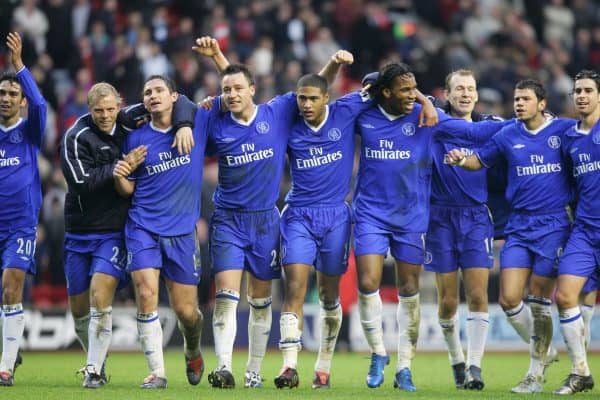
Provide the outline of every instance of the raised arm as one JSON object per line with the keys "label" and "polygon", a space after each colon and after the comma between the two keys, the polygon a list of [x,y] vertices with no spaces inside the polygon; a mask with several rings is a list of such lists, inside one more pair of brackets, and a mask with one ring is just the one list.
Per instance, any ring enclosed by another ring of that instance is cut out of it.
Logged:
{"label": "raised arm", "polygon": [[203,37],[196,39],[196,46],[191,47],[193,51],[200,55],[211,58],[215,65],[219,73],[223,71],[230,64],[229,62],[222,52],[220,48],[217,40],[209,36],[203,36]]}
{"label": "raised arm", "polygon": [[318,74],[326,79],[329,86],[334,82],[341,66],[345,64],[349,65],[353,63],[353,55],[349,52],[345,50],[339,50],[333,54],[328,62],[321,70]]}
{"label": "raised arm", "polygon": [[9,32],[6,44],[10,51],[10,62],[16,73],[17,78],[22,89],[24,95],[27,99],[28,112],[27,115],[27,123],[29,128],[26,132],[37,146],[41,146],[42,141],[46,127],[47,109],[46,102],[41,93],[33,77],[22,61],[22,41],[20,35],[16,32]]}

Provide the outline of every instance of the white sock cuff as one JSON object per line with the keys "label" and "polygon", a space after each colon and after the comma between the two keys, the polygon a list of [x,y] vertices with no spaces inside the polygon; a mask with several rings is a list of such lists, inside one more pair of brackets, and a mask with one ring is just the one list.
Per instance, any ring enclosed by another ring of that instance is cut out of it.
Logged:
{"label": "white sock cuff", "polygon": [[112,314],[112,306],[110,306],[108,307],[103,309],[99,309],[94,307],[90,307],[90,317],[92,318],[103,315],[108,314]]}
{"label": "white sock cuff", "polygon": [[322,311],[323,309],[326,313],[330,313],[334,314],[338,312],[336,311],[341,308],[341,306],[338,297],[333,303],[329,303],[327,304],[322,301],[319,301],[320,307]]}
{"label": "white sock cuff", "polygon": [[448,329],[449,328],[457,325],[458,321],[458,313],[455,314],[455,315],[448,319],[438,318],[439,325],[444,329]]}
{"label": "white sock cuff", "polygon": [[149,323],[159,319],[158,311],[152,311],[154,312],[146,313],[138,313],[136,317],[138,323]]}
{"label": "white sock cuff", "polygon": [[512,317],[517,315],[522,312],[525,306],[525,304],[522,300],[515,308],[509,309],[504,311],[506,316],[508,317]]}
{"label": "white sock cuff", "polygon": [[368,293],[365,293],[358,291],[359,298],[361,297],[367,299],[375,296],[379,296],[380,293],[378,288],[376,291]]}
{"label": "white sock cuff", "polygon": [[480,321],[485,323],[489,323],[489,313],[487,312],[469,312],[467,317],[467,321]]}
{"label": "white sock cuff", "polygon": [[580,318],[581,318],[581,311],[579,307],[578,306],[572,308],[566,309],[559,312],[559,319],[561,324],[572,322]]}
{"label": "white sock cuff", "polygon": [[247,299],[250,306],[255,309],[265,309],[272,305],[272,297],[260,298],[252,298],[248,296]]}
{"label": "white sock cuff", "polygon": [[416,294],[408,296],[406,296],[398,294],[398,298],[399,302],[407,302],[405,303],[412,302],[419,302],[420,298],[420,294],[418,291]]}
{"label": "white sock cuff", "polygon": [[2,307],[2,311],[5,317],[8,317],[16,315],[23,314],[23,308],[22,303],[16,303],[18,304],[7,305],[3,305]]}
{"label": "white sock cuff", "polygon": [[223,288],[216,291],[215,298],[218,300],[228,300],[232,301],[239,302],[240,298],[240,296],[239,292],[235,291],[235,290]]}

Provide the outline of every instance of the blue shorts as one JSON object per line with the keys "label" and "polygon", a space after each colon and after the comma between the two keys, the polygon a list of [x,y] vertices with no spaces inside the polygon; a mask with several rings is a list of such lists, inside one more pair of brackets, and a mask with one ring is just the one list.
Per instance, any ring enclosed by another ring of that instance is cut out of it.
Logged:
{"label": "blue shorts", "polygon": [[[592,292],[594,292],[600,289],[600,271],[597,269],[588,279],[583,287],[581,292],[585,294]],[[559,267],[560,269],[560,265],[559,263]]]}
{"label": "blue shorts", "polygon": [[186,235],[172,236],[161,236],[150,232],[128,219],[125,226],[125,240],[128,253],[127,271],[132,272],[138,270],[150,268],[161,269],[161,275],[176,283],[191,285],[196,285],[200,282],[201,273],[200,258],[196,256],[196,242],[195,231]]}
{"label": "blue shorts", "polygon": [[506,229],[507,233],[507,239],[500,253],[500,262],[501,268],[530,268],[534,274],[545,277],[554,278],[558,275],[558,260],[562,253],[571,229],[571,222],[566,210],[564,213],[535,215],[523,214],[515,214],[511,215]]}
{"label": "blue shorts", "polygon": [[425,270],[440,273],[447,273],[456,271],[460,268],[491,268],[493,264],[493,237],[494,227],[490,212],[485,205],[470,207],[448,207],[431,205],[429,229],[426,236],[426,257]]}
{"label": "blue shorts", "polygon": [[569,274],[584,277],[592,277],[597,269],[600,265],[600,231],[591,227],[576,223],[567,242],[564,253],[560,261],[558,271],[559,275]]}
{"label": "blue shorts", "polygon": [[371,254],[386,255],[390,249],[391,254],[396,260],[407,263],[419,265],[424,263],[425,259],[425,233],[403,232],[396,232],[375,226],[367,222],[361,222],[355,224],[354,233],[354,239],[355,255],[359,256]]}
{"label": "blue shorts", "polygon": [[315,269],[327,275],[336,276],[344,274],[347,269],[350,232],[352,220],[350,208],[348,204],[333,207],[297,207],[287,206],[282,213],[281,222],[281,243],[282,265],[297,264],[315,265]]}
{"label": "blue shorts", "polygon": [[35,259],[35,251],[36,227],[25,227],[27,228],[8,229],[10,230],[0,232],[0,252],[1,266],[0,270],[7,268],[14,268],[22,270],[32,275],[36,274]]}
{"label": "blue shorts", "polygon": [[119,282],[117,290],[126,287],[129,282],[129,276],[125,271],[127,256],[124,239],[122,233],[79,235],[71,235],[67,233],[64,243],[64,265],[68,295],[73,296],[84,292],[89,289],[92,275],[96,273],[102,273],[115,277]]}
{"label": "blue shorts", "polygon": [[280,236],[280,218],[279,211],[275,208],[267,211],[249,212],[221,209],[216,209],[211,219],[210,250],[213,269],[213,274],[228,270],[247,270],[256,278],[262,280],[280,279],[281,273],[279,256]]}

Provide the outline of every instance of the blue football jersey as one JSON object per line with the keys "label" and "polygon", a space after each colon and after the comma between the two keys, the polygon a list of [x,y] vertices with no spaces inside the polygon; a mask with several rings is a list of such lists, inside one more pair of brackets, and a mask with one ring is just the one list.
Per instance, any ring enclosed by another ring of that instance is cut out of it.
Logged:
{"label": "blue football jersey", "polygon": [[371,107],[371,100],[359,92],[355,92],[347,95],[327,106],[325,120],[317,127],[310,126],[302,117],[297,118],[291,132],[288,144],[288,152],[292,181],[292,186],[286,198],[287,203],[294,206],[303,206],[338,205],[344,201],[349,191],[354,157],[354,125],[357,117],[365,110]]}
{"label": "blue football jersey", "polygon": [[279,188],[285,163],[286,148],[291,127],[298,112],[295,93],[275,97],[269,103],[256,105],[254,116],[247,122],[235,119],[231,112],[221,113],[211,122],[208,146],[208,153],[218,155],[219,171],[218,184],[212,199],[216,207],[220,208],[250,211],[268,210],[274,208],[279,195]]}
{"label": "blue football jersey", "polygon": [[[356,222],[366,222],[382,228],[396,231],[420,233],[426,231],[429,218],[429,205],[432,158],[431,153],[432,138],[436,129],[429,127],[418,127],[421,105],[415,104],[411,113],[401,116],[393,116],[387,113],[378,105],[372,107],[358,117],[356,128],[361,138],[360,164],[354,199]],[[440,122],[449,118],[442,112],[438,111]]]}
{"label": "blue football jersey", "polygon": [[500,121],[488,120],[477,122],[471,122],[454,119],[450,119],[439,124],[435,129],[437,134],[432,146],[433,166],[431,196],[431,203],[447,206],[474,206],[486,203],[488,195],[486,170],[472,171],[454,167],[447,163],[446,154],[454,148],[459,148],[467,155],[473,154],[476,149],[488,140],[497,132],[505,126],[515,121]]}
{"label": "blue football jersey", "polygon": [[569,180],[561,152],[561,144],[566,130],[575,124],[575,120],[565,119],[551,119],[535,134],[531,133],[520,122],[507,126],[495,135],[476,154],[484,166],[489,167],[503,160],[506,161],[508,174],[506,196],[513,211],[533,213],[546,213],[559,212],[570,202],[572,191],[569,184]]}
{"label": "blue football jersey", "polygon": [[218,113],[218,107],[214,106],[210,112],[199,108],[195,118],[193,132],[195,144],[190,154],[180,155],[176,148],[171,147],[175,134],[175,129],[162,130],[156,129],[151,122],[130,133],[125,141],[124,154],[140,145],[145,145],[149,148],[145,160],[132,174],[129,178],[135,181],[135,188],[132,199],[132,204],[128,214],[130,219],[148,231],[163,236],[176,236],[188,234],[193,231],[200,214],[203,162],[209,122],[210,118]]}
{"label": "blue football jersey", "polygon": [[0,195],[0,230],[8,230],[9,228],[36,227],[42,198],[37,159],[45,130],[47,111],[46,103],[40,92],[34,79],[28,69],[23,67],[16,75],[28,104],[27,119],[19,119],[17,123],[8,127],[0,125],[0,185],[2,189]]}
{"label": "blue football jersey", "polygon": [[575,220],[596,229],[600,229],[600,124],[598,121],[589,133],[580,132],[575,125],[567,130],[565,134],[562,148],[565,159],[570,168],[575,186],[575,192],[577,203],[575,216]]}

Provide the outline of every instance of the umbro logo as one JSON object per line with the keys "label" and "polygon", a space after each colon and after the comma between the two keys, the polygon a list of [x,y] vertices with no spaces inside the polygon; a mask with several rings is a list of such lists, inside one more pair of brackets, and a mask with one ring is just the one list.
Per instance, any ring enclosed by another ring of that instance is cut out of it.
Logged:
{"label": "umbro logo", "polygon": [[520,149],[525,147],[525,145],[523,144],[517,144],[513,145],[513,148],[516,149]]}
{"label": "umbro logo", "polygon": [[375,127],[373,125],[369,124],[361,124],[364,128],[371,129],[375,129]]}
{"label": "umbro logo", "polygon": [[219,140],[224,143],[229,143],[234,141],[236,139],[232,137],[225,137]]}

